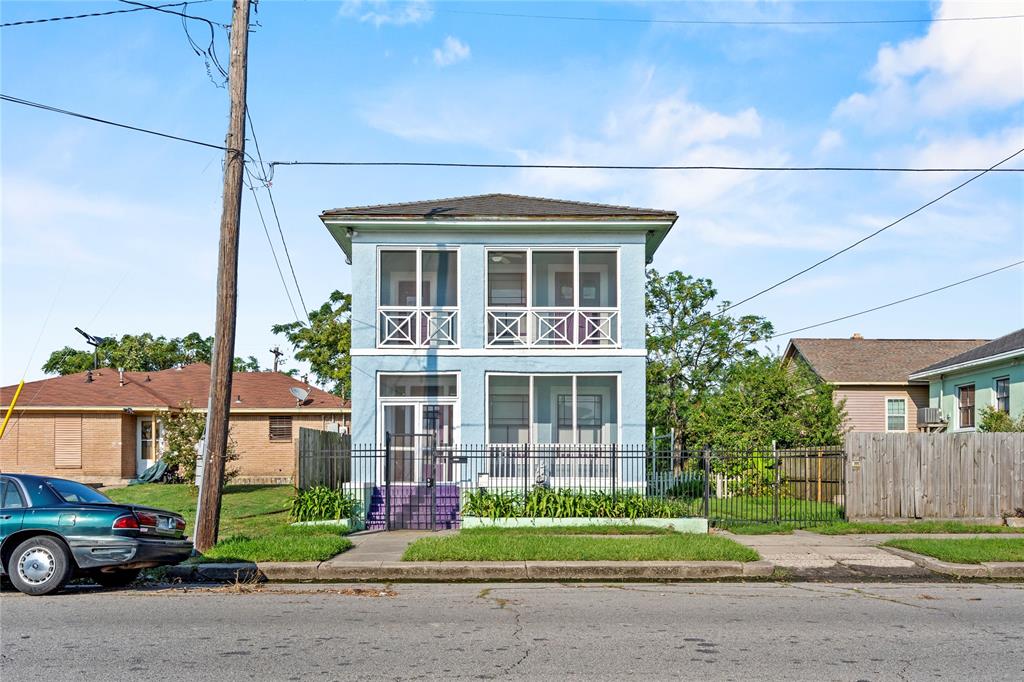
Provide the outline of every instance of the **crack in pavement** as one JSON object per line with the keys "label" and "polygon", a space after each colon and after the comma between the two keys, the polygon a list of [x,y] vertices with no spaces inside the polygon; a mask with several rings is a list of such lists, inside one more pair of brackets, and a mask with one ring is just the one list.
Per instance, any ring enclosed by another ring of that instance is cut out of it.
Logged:
{"label": "crack in pavement", "polygon": [[492,596],[493,590],[502,588],[484,588],[477,594],[476,598],[494,602],[497,606],[499,610],[508,610],[513,616],[514,627],[511,639],[523,646],[524,650],[522,656],[510,665],[503,669],[504,675],[510,675],[514,669],[520,665],[529,657],[531,649],[529,645],[524,642],[521,636],[523,631],[523,626],[521,620],[521,614],[517,608],[505,608],[519,606],[521,602],[511,599]]}

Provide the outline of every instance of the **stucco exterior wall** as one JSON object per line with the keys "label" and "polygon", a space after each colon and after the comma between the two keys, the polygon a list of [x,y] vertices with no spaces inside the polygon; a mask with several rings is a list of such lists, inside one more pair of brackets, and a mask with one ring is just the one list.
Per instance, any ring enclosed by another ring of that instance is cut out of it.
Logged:
{"label": "stucco exterior wall", "polygon": [[886,402],[888,398],[903,398],[907,400],[907,432],[914,432],[917,428],[917,409],[928,406],[928,386],[922,384],[918,386],[841,385],[836,387],[834,397],[837,402],[844,400],[847,416],[845,424],[846,429],[852,432],[885,432],[887,428]]}
{"label": "stucco exterior wall", "polygon": [[[460,442],[470,444],[486,443],[485,420],[486,397],[485,372],[542,373],[562,374],[607,372],[620,374],[619,417],[622,443],[644,443],[645,434],[645,235],[625,232],[580,234],[554,228],[529,234],[506,234],[494,229],[478,233],[431,231],[429,244],[424,242],[425,229],[401,233],[358,233],[353,236],[352,277],[353,284],[352,431],[353,443],[372,443],[377,441],[378,423],[376,391],[377,374],[384,372],[460,372]],[[588,246],[619,249],[620,348],[599,353],[563,350],[552,353],[531,349],[485,349],[485,275],[487,247],[583,247]],[[377,269],[378,246],[456,247],[459,252],[459,348],[422,351],[376,353]],[[373,354],[358,354],[361,349]]]}
{"label": "stucco exterior wall", "polygon": [[997,378],[1010,377],[1010,415],[1017,419],[1024,411],[1024,358],[1017,358],[977,368],[945,374],[931,381],[929,387],[929,406],[941,408],[943,416],[948,420],[949,430],[959,430],[957,387],[973,383],[975,387],[975,423],[979,423],[984,406],[995,406],[995,394],[994,385]]}

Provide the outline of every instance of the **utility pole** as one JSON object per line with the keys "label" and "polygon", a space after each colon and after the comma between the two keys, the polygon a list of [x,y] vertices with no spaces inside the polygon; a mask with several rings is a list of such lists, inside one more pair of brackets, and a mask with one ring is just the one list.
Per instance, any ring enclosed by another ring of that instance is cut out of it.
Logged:
{"label": "utility pole", "polygon": [[204,450],[204,472],[198,507],[194,543],[197,551],[206,551],[217,542],[222,488],[227,451],[237,304],[237,272],[240,214],[243,185],[246,107],[247,52],[248,44],[250,0],[233,0],[228,85],[230,100],[229,125],[226,141],[222,212],[219,247],[215,328],[211,364],[210,396]]}
{"label": "utility pole", "polygon": [[269,351],[274,357],[273,366],[273,370],[275,373],[278,372],[279,363],[279,359],[284,353],[280,351],[279,346],[275,346],[274,348]]}

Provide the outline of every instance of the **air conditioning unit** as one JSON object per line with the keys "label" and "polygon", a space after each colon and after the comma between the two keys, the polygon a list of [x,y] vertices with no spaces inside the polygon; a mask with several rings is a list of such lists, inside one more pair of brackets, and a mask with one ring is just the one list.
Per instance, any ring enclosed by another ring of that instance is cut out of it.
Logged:
{"label": "air conditioning unit", "polygon": [[942,415],[942,412],[940,408],[927,407],[928,408],[919,408],[918,411],[917,422],[922,425],[927,424],[942,424],[946,422]]}

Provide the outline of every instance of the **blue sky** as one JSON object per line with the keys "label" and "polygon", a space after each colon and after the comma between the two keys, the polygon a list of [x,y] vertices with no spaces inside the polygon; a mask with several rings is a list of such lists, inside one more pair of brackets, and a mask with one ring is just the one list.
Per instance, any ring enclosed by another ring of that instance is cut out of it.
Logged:
{"label": "blue sky", "polygon": [[[250,42],[249,103],[264,160],[411,160],[644,164],[792,164],[987,166],[1024,146],[1024,20],[845,26],[727,26],[567,21],[472,15],[460,10],[618,18],[689,19],[881,19],[1021,13],[1015,3],[497,3],[261,2]],[[0,382],[37,378],[49,351],[67,344],[84,347],[73,326],[98,334],[151,332],[171,336],[212,331],[222,160],[217,152],[4,103],[0,111],[2,200]],[[501,191],[672,209],[681,216],[654,265],[713,279],[724,299],[743,298],[882,226],[961,182],[968,175],[819,174],[331,168],[278,167],[273,194],[307,305],[314,308],[335,288],[351,290],[348,266],[316,216],[326,208]],[[6,94],[215,143],[224,140],[228,94],[211,83],[175,17],[147,12],[2,29],[2,91]],[[991,174],[825,266],[737,309],[767,316],[781,332],[923,291],[1024,258],[1024,177]],[[1024,267],[917,301],[801,334],[819,336],[994,338],[1024,324]],[[271,325],[293,317],[249,194],[243,203],[237,352],[270,363]],[[3,22],[117,8],[117,3],[3,2]],[[227,24],[229,3],[191,4],[190,11]],[[227,39],[218,33],[219,53],[226,62]]]}

